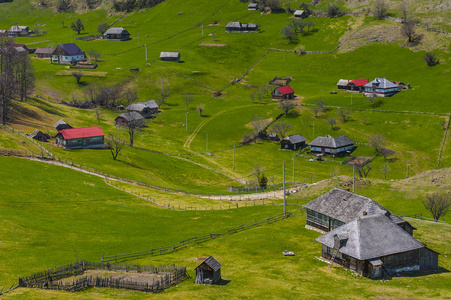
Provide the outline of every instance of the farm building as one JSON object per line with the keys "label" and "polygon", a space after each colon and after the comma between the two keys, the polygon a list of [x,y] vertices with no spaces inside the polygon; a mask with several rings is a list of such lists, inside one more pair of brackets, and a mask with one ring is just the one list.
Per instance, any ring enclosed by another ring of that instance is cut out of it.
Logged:
{"label": "farm building", "polygon": [[337,84],[338,91],[339,90],[346,90],[348,89],[348,85],[350,81],[351,80],[341,79],[340,79]]}
{"label": "farm building", "polygon": [[296,135],[291,135],[284,138],[281,142],[281,149],[293,150],[295,151],[300,149],[305,146],[306,138],[298,134],[294,134]]}
{"label": "farm building", "polygon": [[61,119],[55,123],[54,126],[54,127],[58,132],[64,129],[69,129],[73,127],[71,126],[62,119]]}
{"label": "farm building", "polygon": [[37,48],[35,52],[35,56],[38,58],[51,58],[52,56],[53,51],[54,53],[55,48]]}
{"label": "farm building", "polygon": [[405,271],[409,271],[431,269],[438,267],[438,253],[428,248],[394,223],[389,217],[382,213],[372,215],[360,216],[346,224],[331,231],[316,239],[316,241],[322,244],[322,258],[347,268],[359,274],[373,278],[377,278],[382,276]]}
{"label": "farm building", "polygon": [[295,98],[294,94],[294,90],[288,85],[284,85],[286,86],[277,87],[273,90],[272,94],[272,98],[273,100],[277,100],[294,99]]}
{"label": "farm building", "polygon": [[380,97],[388,97],[393,95],[397,93],[398,91],[398,85],[384,78],[375,78],[374,80],[364,85],[364,95],[366,96],[370,96],[374,95]]}
{"label": "farm building", "polygon": [[148,100],[150,101],[145,101],[131,104],[126,108],[128,112],[136,112],[140,114],[145,118],[149,118],[153,116],[154,114],[158,113],[158,109],[159,107],[155,101],[156,100]]}
{"label": "farm building", "polygon": [[195,283],[198,284],[213,284],[221,280],[221,269],[222,265],[215,259],[211,256],[205,260],[197,267],[195,268],[196,272],[196,279]]}
{"label": "farm building", "polygon": [[122,41],[129,40],[130,38],[130,33],[125,29],[121,27],[111,27],[113,28],[109,28],[103,35],[103,38],[110,40]]}
{"label": "farm building", "polygon": [[0,36],[6,36],[8,34],[8,30],[1,29],[0,32]]}
{"label": "farm building", "polygon": [[92,127],[76,128],[72,128],[64,129],[58,132],[55,139],[56,143],[63,146],[68,149],[89,148],[104,148],[104,134],[101,128],[97,126]]}
{"label": "farm building", "polygon": [[332,137],[329,135],[324,136],[326,137],[320,136],[313,140],[309,145],[312,153],[316,153],[326,155],[331,155],[333,156],[342,154],[346,154],[348,151],[352,151],[354,148],[354,144],[355,144],[352,140],[347,137],[343,135],[336,137]]}
{"label": "farm building", "polygon": [[35,130],[33,133],[29,134],[29,138],[30,137],[39,141],[43,142],[47,142],[47,139],[50,138],[49,136],[43,133],[39,130]]}
{"label": "farm building", "polygon": [[17,53],[19,54],[23,54],[28,55],[29,53],[29,49],[24,45],[20,45],[16,44],[14,47]]}
{"label": "farm building", "polygon": [[306,228],[316,230],[322,232],[328,232],[345,224],[355,219],[359,216],[365,215],[384,214],[405,231],[412,236],[414,228],[408,222],[392,213],[370,198],[357,194],[337,188],[334,189],[302,206],[307,210]]}
{"label": "farm building", "polygon": [[269,133],[268,135],[268,139],[272,141],[280,141],[280,139],[278,135],[276,134],[278,133]]}
{"label": "farm building", "polygon": [[294,17],[296,18],[300,18],[302,19],[307,17],[307,13],[303,10],[296,10],[294,13]]}
{"label": "farm building", "polygon": [[68,43],[66,44],[59,44],[52,54],[52,60],[59,63],[70,63],[80,61],[85,59],[85,52],[78,47],[75,43]]}
{"label": "farm building", "polygon": [[25,36],[29,34],[29,27],[27,26],[12,26],[8,32],[8,35],[11,36]]}
{"label": "farm building", "polygon": [[368,80],[361,78],[360,79],[356,79],[352,80],[348,83],[348,90],[353,91],[359,92],[359,93],[364,91],[364,87],[368,82]]}
{"label": "farm building", "polygon": [[252,23],[246,24],[238,22],[230,22],[225,26],[226,28],[226,32],[241,32],[258,31],[258,27],[256,24]]}
{"label": "farm building", "polygon": [[258,8],[258,3],[249,3],[248,8],[248,10],[257,10]]}
{"label": "farm building", "polygon": [[128,112],[122,113],[122,114],[118,116],[115,120],[117,126],[129,127],[131,125],[137,124],[143,121],[143,116],[139,113],[135,111],[130,111]]}
{"label": "farm building", "polygon": [[179,52],[161,52],[160,55],[160,60],[165,61],[180,62],[180,57],[181,57]]}

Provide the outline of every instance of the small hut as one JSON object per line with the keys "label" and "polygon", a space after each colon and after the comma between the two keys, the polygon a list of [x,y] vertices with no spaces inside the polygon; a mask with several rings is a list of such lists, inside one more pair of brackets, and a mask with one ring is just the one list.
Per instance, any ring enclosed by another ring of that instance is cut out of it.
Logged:
{"label": "small hut", "polygon": [[295,135],[291,135],[284,138],[281,142],[281,149],[293,150],[295,151],[300,149],[305,146],[306,140],[302,135],[296,134]]}
{"label": "small hut", "polygon": [[33,133],[29,134],[30,137],[39,141],[43,142],[47,142],[47,140],[49,137],[49,136],[43,133],[39,130],[36,129]]}
{"label": "small hut", "polygon": [[211,256],[210,256],[197,267],[195,268],[196,272],[196,279],[195,283],[198,284],[213,284],[221,280],[221,264]]}
{"label": "small hut", "polygon": [[54,124],[54,127],[58,132],[64,129],[69,129],[73,127],[71,126],[62,119],[59,120],[59,121]]}
{"label": "small hut", "polygon": [[179,52],[161,52],[160,55],[160,60],[165,61],[180,62],[180,57],[181,57]]}

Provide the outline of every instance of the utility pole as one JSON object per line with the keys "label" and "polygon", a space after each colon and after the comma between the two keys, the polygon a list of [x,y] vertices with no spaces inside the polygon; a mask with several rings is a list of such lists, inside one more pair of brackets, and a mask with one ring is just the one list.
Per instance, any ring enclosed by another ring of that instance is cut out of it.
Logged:
{"label": "utility pole", "polygon": [[206,132],[206,152],[208,155],[208,132]]}
{"label": "utility pole", "polygon": [[353,165],[353,189],[352,191],[354,194],[355,190],[355,165]]}
{"label": "utility pole", "polygon": [[186,112],[186,132],[188,132],[188,112]]}
{"label": "utility pole", "polygon": [[407,163],[407,168],[406,179],[409,178],[409,163]]}
{"label": "utility pole", "polygon": [[295,184],[295,156],[293,156],[293,184]]}
{"label": "utility pole", "polygon": [[[139,34],[139,30],[138,32],[138,46],[140,46],[140,41]],[[146,60],[147,60],[147,59],[146,58]]]}
{"label": "utility pole", "polygon": [[313,120],[313,139],[315,139],[315,131],[314,133],[315,129],[315,125]]}
{"label": "utility pole", "polygon": [[148,57],[147,48],[147,44],[145,44],[146,60],[147,61],[148,61]]}
{"label": "utility pole", "polygon": [[283,163],[283,191],[284,195],[283,199],[284,197],[283,204],[283,214],[285,218],[286,216],[286,195],[285,178],[285,163]]}
{"label": "utility pole", "polygon": [[233,171],[235,168],[235,146],[233,146]]}

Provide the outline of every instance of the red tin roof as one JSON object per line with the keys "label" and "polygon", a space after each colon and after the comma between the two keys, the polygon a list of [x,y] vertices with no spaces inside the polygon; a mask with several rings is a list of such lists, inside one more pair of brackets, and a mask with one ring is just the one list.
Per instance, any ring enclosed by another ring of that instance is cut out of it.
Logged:
{"label": "red tin roof", "polygon": [[368,83],[368,80],[364,79],[365,78],[361,78],[359,79],[355,79],[351,81],[350,82],[350,83],[354,83],[357,86],[363,86]]}
{"label": "red tin roof", "polygon": [[287,86],[278,87],[279,91],[284,95],[294,93],[294,91],[289,85],[285,85]]}
{"label": "red tin roof", "polygon": [[102,129],[97,126],[96,126],[91,127],[75,128],[64,129],[58,132],[62,134],[65,139],[71,139],[89,137],[103,136],[105,135],[102,130]]}

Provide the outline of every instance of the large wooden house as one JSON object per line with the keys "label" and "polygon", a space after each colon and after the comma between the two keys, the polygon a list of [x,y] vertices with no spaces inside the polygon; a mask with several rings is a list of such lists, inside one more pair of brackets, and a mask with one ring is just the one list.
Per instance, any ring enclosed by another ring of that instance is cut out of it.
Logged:
{"label": "large wooden house", "polygon": [[8,31],[8,35],[11,36],[15,37],[22,36],[26,36],[30,33],[29,28],[28,26],[12,26]]}
{"label": "large wooden house", "polygon": [[221,269],[222,265],[215,259],[211,256],[210,256],[202,262],[199,266],[195,268],[196,272],[196,279],[195,283],[200,284],[212,284],[216,283],[221,280]]}
{"label": "large wooden house", "polygon": [[51,58],[52,56],[53,51],[54,53],[55,48],[37,48],[35,52],[35,56],[38,58]]}
{"label": "large wooden house", "polygon": [[275,100],[282,100],[293,99],[295,98],[294,91],[289,85],[286,85],[284,86],[277,87],[273,90],[272,95],[272,99]]}
{"label": "large wooden house", "polygon": [[391,96],[395,94],[399,91],[398,87],[395,83],[384,78],[375,78],[374,80],[364,85],[364,95],[367,96],[372,96],[374,95],[378,97],[387,97]]}
{"label": "large wooden house", "polygon": [[116,125],[125,127],[136,126],[134,127],[141,125],[143,121],[143,116],[139,113],[135,111],[130,111],[120,114],[115,120]]}
{"label": "large wooden house", "polygon": [[293,135],[291,135],[284,138],[281,142],[281,149],[289,150],[293,150],[295,151],[300,149],[305,146],[306,140],[304,136],[297,134]]}
{"label": "large wooden house", "polygon": [[378,214],[382,213],[388,217],[403,230],[412,235],[415,228],[406,221],[388,210],[370,198],[338,188],[334,189],[302,206],[307,210],[306,228],[322,232],[328,232],[345,224],[355,219],[360,216]]}
{"label": "large wooden house", "polygon": [[392,275],[400,272],[433,269],[438,267],[438,253],[429,249],[404,230],[383,213],[369,215],[362,215],[347,223],[317,238],[316,241],[322,244],[321,254],[322,258],[332,263],[336,263],[357,273],[372,278],[378,278],[385,275]]}
{"label": "large wooden house", "polygon": [[91,148],[104,148],[104,134],[101,128],[97,126],[92,127],[76,128],[64,129],[58,132],[55,138],[56,143],[63,146],[68,149]]}
{"label": "large wooden house", "polygon": [[332,137],[329,135],[324,136],[320,136],[314,139],[309,145],[312,153],[317,154],[329,155],[333,156],[346,154],[354,149],[354,141],[343,135],[336,137]]}
{"label": "large wooden house", "polygon": [[113,28],[109,28],[103,35],[103,39],[104,38],[108,40],[123,41],[129,40],[130,38],[130,33],[125,29],[121,27],[111,27]]}
{"label": "large wooden house", "polygon": [[158,111],[159,107],[155,100],[147,100],[149,101],[144,101],[136,103],[130,104],[132,105],[127,106],[126,110],[129,112],[136,112],[140,114],[145,118],[150,118],[154,116]]}
{"label": "large wooden house", "polygon": [[53,52],[52,55],[52,59],[54,62],[63,63],[72,63],[84,60],[86,59],[85,52],[78,47],[75,43],[68,43],[66,44],[59,44]]}
{"label": "large wooden house", "polygon": [[245,32],[258,31],[258,27],[257,24],[251,23],[247,24],[234,21],[235,22],[230,22],[225,26],[226,30],[226,32]]}

